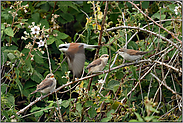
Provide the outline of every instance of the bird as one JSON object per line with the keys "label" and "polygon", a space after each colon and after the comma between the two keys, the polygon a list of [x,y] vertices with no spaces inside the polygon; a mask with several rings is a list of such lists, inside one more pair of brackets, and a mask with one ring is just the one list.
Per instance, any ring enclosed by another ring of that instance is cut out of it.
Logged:
{"label": "bird", "polygon": [[42,93],[46,93],[53,92],[55,90],[56,86],[56,79],[54,78],[54,74],[50,73],[51,74],[48,74],[44,80],[38,85],[37,84],[37,89],[30,94],[33,94],[37,92],[40,92],[42,97]]}
{"label": "bird", "polygon": [[73,80],[75,76],[76,77],[79,78],[84,67],[85,59],[85,50],[83,49],[88,48],[98,48],[102,46],[100,45],[90,45],[83,43],[70,43],[66,44],[60,44],[59,46],[59,50],[65,52],[67,59],[69,68],[73,73]]}
{"label": "bird", "polygon": [[103,54],[101,57],[95,60],[89,64],[86,68],[87,70],[88,68],[88,72],[89,71],[87,75],[91,74],[89,73],[94,73],[101,72],[104,68],[106,65],[108,61],[109,55],[107,54]]}
{"label": "bird", "polygon": [[132,61],[136,61],[137,63],[137,59],[138,60],[142,57],[144,57],[142,56],[150,52],[155,51],[153,50],[145,52],[131,49],[120,48],[119,50],[118,48],[118,51],[116,53],[122,56],[125,60]]}

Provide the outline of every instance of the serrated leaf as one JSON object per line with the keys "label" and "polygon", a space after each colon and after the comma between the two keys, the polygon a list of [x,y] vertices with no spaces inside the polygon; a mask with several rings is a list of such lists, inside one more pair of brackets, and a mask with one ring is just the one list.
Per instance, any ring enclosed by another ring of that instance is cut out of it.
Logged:
{"label": "serrated leaf", "polygon": [[51,35],[48,39],[47,41],[47,45],[49,45],[53,43],[53,42],[57,40],[54,36]]}
{"label": "serrated leaf", "polygon": [[76,109],[79,113],[80,114],[81,114],[82,108],[82,107],[81,103],[77,103],[76,105]]}
{"label": "serrated leaf", "polygon": [[33,70],[33,75],[32,73],[31,79],[36,82],[39,83],[44,79],[42,75],[35,70]]}
{"label": "serrated leaf", "polygon": [[108,54],[108,50],[107,47],[103,47],[99,50],[99,54],[100,56],[104,54]]}
{"label": "serrated leaf", "polygon": [[13,54],[14,53],[8,53],[7,55],[10,60],[12,61],[15,57]]}
{"label": "serrated leaf", "polygon": [[[32,51],[32,53],[34,56],[34,61],[39,64],[43,64],[44,62],[43,58],[42,57],[42,53],[39,51]],[[39,54],[39,55],[38,56],[38,54]]]}
{"label": "serrated leaf", "polygon": [[39,23],[41,23],[41,29],[44,25],[47,30],[49,28],[49,24],[47,20],[45,19],[41,19]]}
{"label": "serrated leaf", "polygon": [[55,38],[60,39],[65,39],[69,37],[70,36],[57,30],[54,30],[53,33],[56,34],[57,32],[58,36]]}
{"label": "serrated leaf", "polygon": [[107,89],[112,90],[113,90],[114,86],[119,86],[120,84],[120,82],[116,80],[112,79],[113,80],[110,80],[106,87]]}
{"label": "serrated leaf", "polygon": [[13,37],[14,35],[14,33],[11,27],[9,27],[5,29],[4,32],[9,36]]}
{"label": "serrated leaf", "polygon": [[92,106],[88,111],[89,116],[92,118],[94,118],[97,114],[97,113],[94,107]]}

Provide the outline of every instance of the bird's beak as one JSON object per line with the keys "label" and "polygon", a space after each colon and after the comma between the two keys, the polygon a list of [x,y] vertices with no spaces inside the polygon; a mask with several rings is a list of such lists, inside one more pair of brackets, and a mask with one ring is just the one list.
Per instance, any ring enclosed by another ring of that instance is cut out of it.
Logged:
{"label": "bird's beak", "polygon": [[119,51],[115,52],[117,55],[118,52]]}

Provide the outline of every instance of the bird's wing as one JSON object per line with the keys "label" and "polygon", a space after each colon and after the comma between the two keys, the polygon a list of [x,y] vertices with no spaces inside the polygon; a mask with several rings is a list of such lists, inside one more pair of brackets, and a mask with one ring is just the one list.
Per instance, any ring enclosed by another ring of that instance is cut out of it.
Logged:
{"label": "bird's wing", "polygon": [[48,87],[51,87],[53,85],[53,81],[50,79],[46,79],[42,81],[37,87],[37,91],[42,90]]}
{"label": "bird's wing", "polygon": [[90,67],[94,67],[101,64],[102,60],[100,59],[101,58],[97,59],[90,63],[86,68],[87,69],[92,68]]}
{"label": "bird's wing", "polygon": [[128,53],[132,55],[142,55],[146,54],[146,52],[134,50],[133,49],[129,49],[131,50],[128,50]]}
{"label": "bird's wing", "polygon": [[74,57],[74,59],[72,63],[73,65],[72,64],[73,69],[72,67],[74,74],[74,76],[79,77],[83,69],[85,61],[85,53],[84,46],[85,45],[81,44],[77,47],[79,48],[77,52]]}
{"label": "bird's wing", "polygon": [[76,77],[79,77],[83,69],[85,61],[85,54],[81,53],[76,53],[75,56],[74,61],[71,63],[73,64],[72,67],[74,68],[72,68],[74,73]]}

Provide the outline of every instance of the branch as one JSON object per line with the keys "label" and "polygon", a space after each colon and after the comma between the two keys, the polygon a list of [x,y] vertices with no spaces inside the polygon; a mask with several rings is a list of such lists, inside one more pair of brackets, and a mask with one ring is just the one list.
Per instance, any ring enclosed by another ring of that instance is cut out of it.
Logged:
{"label": "branch", "polygon": [[181,70],[167,64],[156,60],[153,62],[158,63],[161,65],[163,65],[174,70],[179,73],[179,71],[182,75],[182,71]]}
{"label": "branch", "polygon": [[173,90],[166,84],[163,82],[156,76],[152,73],[150,73],[151,75],[157,79],[157,81],[158,81],[163,85],[174,94],[178,95],[176,96],[179,97],[181,100],[182,97]]}
{"label": "branch", "polygon": [[[101,41],[104,28],[104,26],[106,18],[108,6],[108,2],[106,1],[105,9],[104,12],[104,16],[102,22],[101,28],[100,32],[99,37],[98,45],[101,45]],[[93,59],[96,59],[99,53],[99,49],[96,49],[96,50],[95,58]]]}
{"label": "branch", "polygon": [[151,18],[145,14],[142,10],[137,7],[136,4],[132,3],[134,2],[128,1],[130,3],[137,9],[146,17],[152,21],[158,26],[166,31],[170,34],[171,34],[171,36],[180,42],[182,46],[182,41],[176,37],[173,33],[169,31],[165,28],[156,22]]}
{"label": "branch", "polygon": [[[45,95],[42,95],[44,96],[38,98],[22,109],[15,114],[19,115],[24,112],[26,111],[24,110],[26,110],[39,101],[40,101],[45,98],[49,96],[50,95],[51,95],[56,92],[57,92],[62,89],[68,86],[77,82],[78,82],[94,77],[100,75],[104,73],[109,73],[111,71],[127,66],[138,64],[145,62],[151,62],[151,60],[139,60],[141,61],[130,63],[128,63],[122,64],[118,66],[111,68],[109,72],[109,70],[106,70],[106,71],[95,74],[92,74],[92,75],[81,78],[75,81],[72,81],[59,87],[52,92]],[[14,115],[9,118],[13,118],[15,117]]]}
{"label": "branch", "polygon": [[119,26],[117,27],[113,27],[106,30],[106,31],[110,31],[119,29],[123,28],[121,29],[127,29],[125,28],[131,29],[135,29],[150,33],[151,34],[156,36],[166,41],[171,44],[177,49],[180,51],[182,51],[177,44],[176,44],[170,40],[154,32],[141,28],[137,27],[125,26]]}

